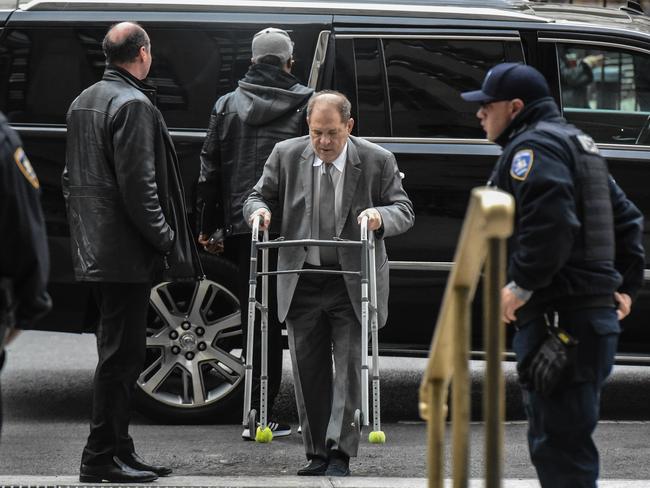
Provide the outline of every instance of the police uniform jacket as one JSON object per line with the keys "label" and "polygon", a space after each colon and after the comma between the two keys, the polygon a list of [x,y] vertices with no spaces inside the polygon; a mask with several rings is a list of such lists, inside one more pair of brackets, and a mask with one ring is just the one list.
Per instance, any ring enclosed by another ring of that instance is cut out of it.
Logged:
{"label": "police uniform jacket", "polygon": [[45,225],[40,203],[40,186],[36,175],[24,151],[19,137],[9,125],[5,116],[0,113],[0,235],[0,277],[12,289],[15,325],[19,328],[31,328],[36,320],[51,308],[51,302],[46,290],[49,268],[49,257]]}
{"label": "police uniform jacket", "polygon": [[642,284],[645,259],[641,241],[643,220],[642,214],[628,199],[609,174],[605,160],[600,156],[593,140],[562,118],[554,101],[549,97],[526,106],[496,140],[504,148],[491,178],[492,183],[513,195],[516,202],[515,230],[509,244],[508,278],[521,287],[534,292],[530,300],[517,313],[518,319],[546,308],[564,309],[614,305],[613,296],[615,291],[625,292],[634,298]]}
{"label": "police uniform jacket", "polygon": [[175,150],[162,115],[155,105],[155,91],[122,69],[109,66],[100,81],[83,91],[71,104],[67,116],[66,166],[62,180],[70,227],[72,254],[76,278],[83,281],[146,282],[163,272],[166,279],[192,278],[200,274],[200,264],[186,216],[184,194]]}

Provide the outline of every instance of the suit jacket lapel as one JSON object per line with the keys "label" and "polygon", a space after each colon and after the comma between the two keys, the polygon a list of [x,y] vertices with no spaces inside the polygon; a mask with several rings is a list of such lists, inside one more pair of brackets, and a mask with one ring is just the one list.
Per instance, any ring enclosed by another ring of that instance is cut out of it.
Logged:
{"label": "suit jacket lapel", "polygon": [[352,201],[355,194],[359,179],[361,175],[360,162],[359,156],[356,148],[351,138],[348,141],[347,158],[344,179],[343,193],[341,201],[341,207],[339,217],[337,220],[336,231],[337,237],[341,234],[351,207]]}
{"label": "suit jacket lapel", "polygon": [[309,142],[301,155],[299,163],[300,167],[303,189],[303,194],[305,201],[305,218],[311,230],[312,212],[313,186],[313,167],[314,153],[310,142]]}

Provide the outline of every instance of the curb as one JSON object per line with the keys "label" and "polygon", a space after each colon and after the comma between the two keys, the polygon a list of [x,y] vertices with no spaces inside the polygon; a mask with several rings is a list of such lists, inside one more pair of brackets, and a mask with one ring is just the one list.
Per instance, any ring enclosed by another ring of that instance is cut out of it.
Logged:
{"label": "curb", "polygon": [[[76,476],[52,476],[48,477],[28,476],[0,476],[0,487],[25,488],[32,487],[36,488],[97,487],[160,487],[175,488],[194,487],[227,488],[424,488],[428,487],[426,478],[396,478],[360,477],[334,478],[316,477],[310,478],[293,476],[271,477],[244,477],[176,476],[160,479],[153,483],[128,485],[103,483],[99,485],[80,484]],[[600,488],[647,488],[650,484],[650,480],[600,480],[598,484]],[[534,479],[505,479],[502,484],[503,488],[539,488],[539,482]],[[483,479],[470,479],[469,488],[482,488],[485,483]],[[449,479],[445,479],[445,488],[451,488],[453,482]]]}

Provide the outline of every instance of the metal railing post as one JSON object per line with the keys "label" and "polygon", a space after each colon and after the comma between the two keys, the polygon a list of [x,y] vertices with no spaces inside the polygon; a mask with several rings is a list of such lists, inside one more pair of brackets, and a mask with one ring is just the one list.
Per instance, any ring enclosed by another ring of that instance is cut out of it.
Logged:
{"label": "metal railing post", "polygon": [[436,379],[431,381],[428,388],[430,396],[428,400],[429,404],[427,424],[428,428],[428,472],[429,488],[444,488],[444,447],[445,421],[447,409],[445,408],[447,393],[448,383],[443,380]]}
{"label": "metal railing post", "polygon": [[505,239],[513,233],[514,201],[510,194],[486,187],[473,190],[454,259],[455,263],[450,273],[440,309],[426,369],[420,388],[420,416],[428,422],[428,476],[430,488],[444,488],[444,441],[448,386],[452,382],[453,488],[467,488],[469,481],[470,384],[469,366],[471,303],[487,257],[485,284],[485,298],[484,315],[487,364],[484,398],[484,410],[486,426],[486,487],[497,488],[501,486],[503,448],[503,428],[505,396],[501,365],[505,339],[504,327],[501,321],[500,292],[505,280]]}
{"label": "metal railing post", "polygon": [[453,352],[454,372],[452,383],[452,418],[453,488],[467,488],[469,480],[468,474],[469,456],[470,391],[469,359],[470,339],[471,296],[469,287],[462,286],[454,289],[455,301],[455,318],[456,326],[454,330]]}
{"label": "metal railing post", "polygon": [[484,276],[484,337],[486,353],[486,368],[483,398],[485,426],[485,470],[486,488],[500,488],[502,475],[505,407],[505,389],[501,363],[503,356],[505,337],[505,326],[501,317],[500,293],[505,281],[506,239],[492,238],[488,240],[488,253]]}

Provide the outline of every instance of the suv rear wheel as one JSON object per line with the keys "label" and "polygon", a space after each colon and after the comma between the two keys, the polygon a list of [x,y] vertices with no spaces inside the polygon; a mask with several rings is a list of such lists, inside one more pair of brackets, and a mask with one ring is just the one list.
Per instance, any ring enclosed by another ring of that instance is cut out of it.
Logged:
{"label": "suv rear wheel", "polygon": [[217,256],[201,255],[207,278],[197,282],[165,282],[155,285],[151,290],[147,332],[147,349],[145,367],[137,382],[136,402],[141,412],[162,421],[179,423],[232,420],[240,412],[244,379],[244,361],[242,351],[242,333],[239,302],[234,292],[237,273],[233,264]]}

